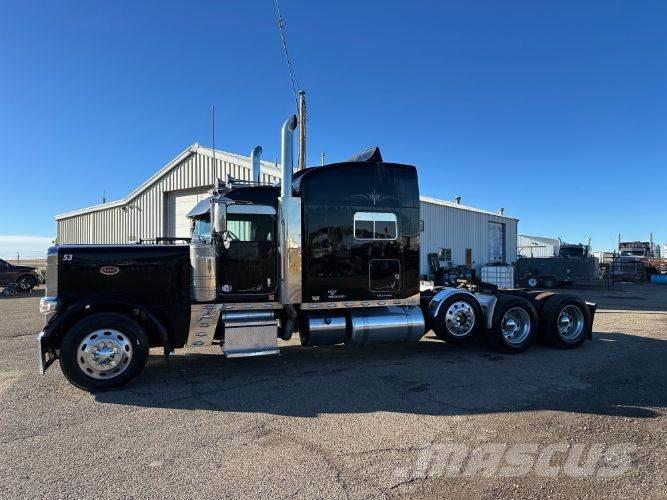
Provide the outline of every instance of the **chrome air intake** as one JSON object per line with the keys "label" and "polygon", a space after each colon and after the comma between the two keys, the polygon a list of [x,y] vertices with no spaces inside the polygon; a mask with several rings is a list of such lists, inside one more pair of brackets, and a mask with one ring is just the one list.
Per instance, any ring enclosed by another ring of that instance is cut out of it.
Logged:
{"label": "chrome air intake", "polygon": [[293,156],[293,141],[294,131],[297,125],[297,119],[294,115],[284,122],[282,129],[282,171],[281,194],[279,201],[279,231],[280,275],[280,303],[285,304],[298,304],[302,302],[301,222],[301,198],[292,196]]}
{"label": "chrome air intake", "polygon": [[192,276],[192,300],[195,302],[207,302],[214,301],[217,296],[216,289],[217,257],[217,247],[209,242],[197,241],[193,240],[190,244],[190,257]]}

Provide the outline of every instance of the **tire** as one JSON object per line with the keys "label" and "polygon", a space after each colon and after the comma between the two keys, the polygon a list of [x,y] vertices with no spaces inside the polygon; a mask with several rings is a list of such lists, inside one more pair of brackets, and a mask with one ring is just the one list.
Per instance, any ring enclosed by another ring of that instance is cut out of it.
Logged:
{"label": "tire", "polygon": [[35,286],[36,286],[37,282],[33,276],[29,275],[24,275],[19,277],[16,281],[16,283],[20,290],[26,293],[30,293]]}
{"label": "tire", "polygon": [[475,335],[483,321],[483,313],[480,306],[474,298],[463,294],[454,294],[443,301],[438,310],[437,316],[433,322],[433,329],[437,337],[449,343],[456,344],[462,344]]}
{"label": "tire", "polygon": [[589,308],[584,301],[573,295],[560,295],[556,294],[547,301],[542,310],[542,333],[545,340],[551,345],[565,349],[570,349],[578,347],[585,341],[592,329],[592,320]]}
{"label": "tire", "polygon": [[490,346],[497,351],[511,354],[525,352],[535,340],[538,326],[538,316],[534,306],[525,298],[517,296],[500,295],[493,314],[491,329],[485,330],[485,337]]}
{"label": "tire", "polygon": [[531,276],[525,279],[525,281],[528,288],[538,288],[540,285],[540,279],[535,276]]}
{"label": "tire", "polygon": [[63,337],[60,347],[60,364],[65,377],[75,386],[88,392],[99,392],[119,388],[129,383],[141,373],[148,359],[149,341],[144,331],[138,323],[127,316],[116,313],[98,313],[80,320]]}
{"label": "tire", "polygon": [[538,314],[538,318],[544,306],[549,299],[558,294],[555,292],[538,292],[540,293],[535,293],[535,295],[531,297],[531,301]]}
{"label": "tire", "polygon": [[558,283],[553,277],[543,277],[542,280],[542,285],[543,287],[548,289],[552,289],[557,287]]}

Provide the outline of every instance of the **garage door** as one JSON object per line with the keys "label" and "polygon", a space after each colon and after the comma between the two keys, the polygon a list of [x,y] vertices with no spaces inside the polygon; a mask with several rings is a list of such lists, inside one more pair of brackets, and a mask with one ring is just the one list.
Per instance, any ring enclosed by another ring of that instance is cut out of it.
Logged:
{"label": "garage door", "polygon": [[208,196],[207,191],[199,192],[188,191],[186,192],[175,192],[167,194],[167,237],[190,237],[190,224],[186,215],[197,203]]}
{"label": "garage door", "polygon": [[488,263],[505,262],[505,225],[501,223],[489,222],[488,225],[488,243],[489,247],[488,258]]}

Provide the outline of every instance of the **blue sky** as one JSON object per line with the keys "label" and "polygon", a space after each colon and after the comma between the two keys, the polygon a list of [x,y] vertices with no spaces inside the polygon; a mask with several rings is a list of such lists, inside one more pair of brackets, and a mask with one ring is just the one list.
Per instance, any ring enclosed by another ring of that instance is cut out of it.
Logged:
{"label": "blue sky", "polygon": [[[667,2],[621,1],[331,2],[280,0],[298,81],[309,92],[309,163],[318,163],[321,150],[334,162],[370,145],[381,145],[385,159],[418,165],[422,194],[449,199],[461,194],[464,203],[518,216],[520,233],[557,237],[576,242],[592,237],[594,249],[613,249],[618,231],[627,239],[645,239],[652,230],[658,242],[667,241]],[[217,147],[246,155],[255,144],[261,144],[270,160],[279,154],[279,127],[295,106],[282,53],[273,0],[237,2],[25,1],[3,0],[0,36],[0,134],[3,208],[0,212],[0,252],[4,235],[54,236],[54,214],[99,203],[104,189],[111,199],[121,198],[191,143],[210,144],[210,105],[217,104]]]}

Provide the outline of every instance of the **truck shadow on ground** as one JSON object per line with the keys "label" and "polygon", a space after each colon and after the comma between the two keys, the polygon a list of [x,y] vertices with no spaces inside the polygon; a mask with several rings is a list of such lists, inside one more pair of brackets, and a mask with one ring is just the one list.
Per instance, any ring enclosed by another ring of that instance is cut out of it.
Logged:
{"label": "truck shadow on ground", "polygon": [[485,413],[549,410],[646,418],[657,418],[667,404],[667,341],[616,333],[600,333],[578,350],[564,351],[537,344],[522,355],[504,355],[490,351],[481,341],[462,347],[427,340],[411,345],[386,345],[347,350],[344,346],[311,348],[296,346],[282,347],[282,355],[263,358],[225,359],[218,353],[174,355],[168,367],[159,354],[152,355],[147,368],[135,383],[123,390],[96,394],[98,402],[144,407],[235,412],[255,412],[285,416],[312,417],[328,413],[363,413],[381,411],[436,415],[459,415]]}

